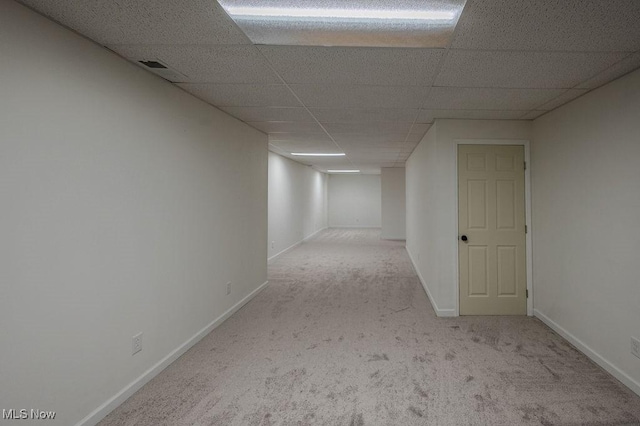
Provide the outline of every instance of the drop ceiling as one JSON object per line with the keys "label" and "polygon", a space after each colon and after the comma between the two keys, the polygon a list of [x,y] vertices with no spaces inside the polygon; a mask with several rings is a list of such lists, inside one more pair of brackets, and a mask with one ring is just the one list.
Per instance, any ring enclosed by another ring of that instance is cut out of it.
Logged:
{"label": "drop ceiling", "polygon": [[[370,26],[356,31],[361,41],[348,37],[305,40],[296,23],[261,23],[253,27],[235,23],[215,0],[131,0],[21,0],[23,4],[80,33],[132,61],[157,60],[175,70],[174,84],[269,135],[271,150],[322,170],[356,168],[366,173],[378,173],[381,167],[401,167],[436,118],[531,120],[639,67],[640,63],[640,0],[466,0],[436,0],[435,4],[465,6],[455,19],[455,29],[422,33],[414,28],[390,34]],[[346,152],[346,157],[312,158],[291,157],[290,152]],[[374,5],[379,9],[398,7],[395,0],[349,1],[348,5]],[[315,7],[339,4],[340,0],[306,2]],[[323,39],[333,46],[304,44],[320,44]],[[232,0],[232,4],[242,4],[244,0]],[[244,1],[250,5],[262,2]]]}

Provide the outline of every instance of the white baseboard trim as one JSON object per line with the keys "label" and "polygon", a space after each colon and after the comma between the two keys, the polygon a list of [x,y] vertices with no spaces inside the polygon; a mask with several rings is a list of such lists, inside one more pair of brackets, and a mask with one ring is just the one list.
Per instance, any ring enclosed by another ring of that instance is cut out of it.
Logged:
{"label": "white baseboard trim", "polygon": [[189,349],[222,323],[257,295],[268,285],[268,281],[266,281],[240,301],[230,308],[224,313],[198,332],[177,348],[108,400],[76,424],[76,426],[94,426],[112,411],[177,359]]}
{"label": "white baseboard trim", "polygon": [[290,251],[298,246],[304,242],[312,238],[317,234],[322,231],[323,231],[329,228],[325,227],[324,227],[303,238],[302,240],[297,242],[276,254],[266,260],[269,263],[276,259],[278,257]]}
{"label": "white baseboard trim", "polygon": [[301,244],[305,240],[301,240],[288,247],[269,258],[267,260],[268,263],[270,263],[280,256],[292,250]]}
{"label": "white baseboard trim", "polygon": [[455,309],[439,309],[431,293],[414,260],[408,247],[405,247],[413,266],[420,281],[437,316],[440,317],[457,317]]}
{"label": "white baseboard trim", "polygon": [[638,395],[640,395],[640,383],[635,380],[589,347],[568,331],[544,314],[538,310],[534,308],[534,315],[569,342],[593,361],[608,372]]}
{"label": "white baseboard trim", "polygon": [[328,227],[324,227],[314,232],[306,237],[302,240],[304,242],[314,237],[319,233],[327,229],[328,229]]}

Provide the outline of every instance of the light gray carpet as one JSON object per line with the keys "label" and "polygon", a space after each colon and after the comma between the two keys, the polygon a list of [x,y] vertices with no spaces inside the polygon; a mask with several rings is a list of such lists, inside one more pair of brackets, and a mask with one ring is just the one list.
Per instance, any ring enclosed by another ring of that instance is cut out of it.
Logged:
{"label": "light gray carpet", "polygon": [[378,230],[329,230],[276,260],[269,268],[270,286],[107,417],[100,425],[389,425],[601,425],[640,424],[640,399],[536,319],[524,317],[469,317],[437,319],[418,280],[402,243],[379,240]]}

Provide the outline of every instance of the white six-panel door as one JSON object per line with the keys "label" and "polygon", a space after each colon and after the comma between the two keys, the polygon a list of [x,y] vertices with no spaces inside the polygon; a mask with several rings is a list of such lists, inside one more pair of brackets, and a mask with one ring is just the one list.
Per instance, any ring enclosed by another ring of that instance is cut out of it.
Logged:
{"label": "white six-panel door", "polygon": [[526,258],[524,150],[523,146],[496,145],[458,145],[459,266],[460,301],[460,315],[527,315],[526,289]]}

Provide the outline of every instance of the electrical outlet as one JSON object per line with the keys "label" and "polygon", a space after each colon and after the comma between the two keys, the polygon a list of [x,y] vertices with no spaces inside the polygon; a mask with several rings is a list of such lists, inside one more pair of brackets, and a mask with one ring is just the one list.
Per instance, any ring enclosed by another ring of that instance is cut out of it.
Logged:
{"label": "electrical outlet", "polygon": [[636,338],[632,337],[631,340],[631,353],[635,356],[639,358],[640,358],[640,340],[639,340]]}
{"label": "electrical outlet", "polygon": [[271,248],[274,249],[275,245],[275,241],[272,241],[271,244]]}
{"label": "electrical outlet", "polygon": [[142,332],[138,334],[132,337],[132,355],[134,355],[142,350],[142,342],[143,334]]}
{"label": "electrical outlet", "polygon": [[226,294],[229,295],[231,294],[231,282],[227,282],[226,287]]}

